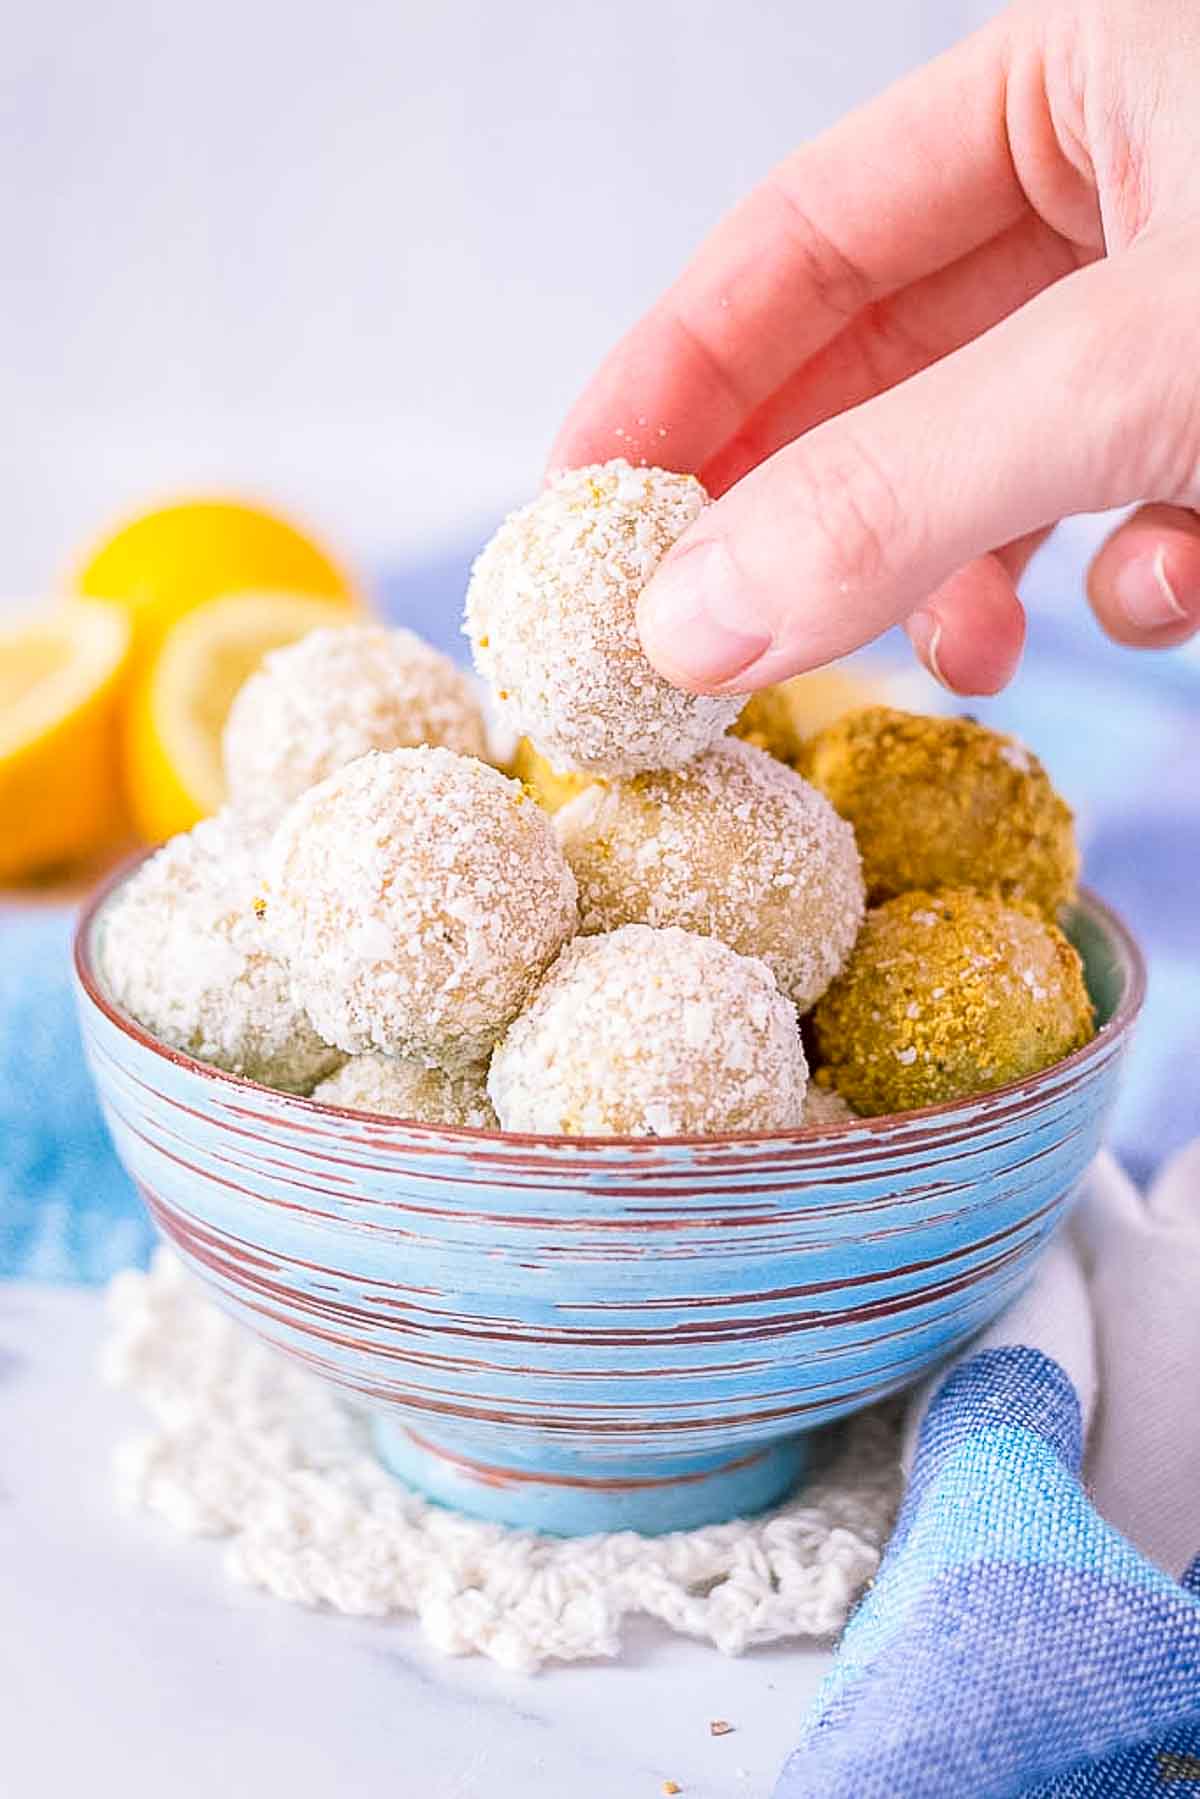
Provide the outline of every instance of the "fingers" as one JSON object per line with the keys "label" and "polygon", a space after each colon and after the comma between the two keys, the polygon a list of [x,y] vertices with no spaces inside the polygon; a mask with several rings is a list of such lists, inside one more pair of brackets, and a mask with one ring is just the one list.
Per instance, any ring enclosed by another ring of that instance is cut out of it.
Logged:
{"label": "fingers", "polygon": [[964,564],[1065,514],[1125,504],[1138,493],[1167,491],[1196,465],[1193,397],[1182,379],[1190,303],[1185,292],[1163,296],[1176,277],[1176,260],[1130,254],[1118,262],[1098,264],[1067,276],[985,335],[882,395],[829,421],[774,456],[713,505],[665,559],[642,598],[639,621],[648,655],[669,678],[690,689],[748,691],[841,656],[914,611]]}
{"label": "fingers", "polygon": [[963,695],[986,695],[1000,692],[1014,676],[1024,647],[1027,617],[1015,588],[1029,561],[1051,532],[1047,527],[1017,539],[957,571],[905,623],[906,631],[923,666],[948,690]]}
{"label": "fingers", "polygon": [[791,156],[719,226],[672,289],[614,351],[572,411],[550,455],[552,469],[620,455],[689,470],[700,469],[797,367],[837,333],[864,305],[955,260],[1006,228],[1028,209],[1008,149],[1004,105],[1008,25],[1001,18]]}
{"label": "fingers", "polygon": [[709,461],[696,470],[711,495],[719,495],[781,447],[828,418],[898,383],[982,334],[1054,282],[1080,266],[1085,255],[1032,214],[948,266],[864,310],[843,332],[792,375]]}
{"label": "fingers", "polygon": [[1015,584],[1019,582],[1032,558],[1053,532],[1054,526],[1048,525],[1025,534],[997,550],[995,554]]}
{"label": "fingers", "polygon": [[987,695],[999,692],[1014,675],[1024,647],[1026,618],[1011,575],[997,555],[982,557],[954,574],[906,621],[905,628],[921,661],[935,678],[953,692],[966,695]]}
{"label": "fingers", "polygon": [[1200,627],[1200,521],[1195,512],[1168,505],[1152,504],[1141,508],[1113,532],[1094,559],[1088,577],[1088,596],[1101,626],[1118,642],[1133,647],[1168,648],[1188,640]]}

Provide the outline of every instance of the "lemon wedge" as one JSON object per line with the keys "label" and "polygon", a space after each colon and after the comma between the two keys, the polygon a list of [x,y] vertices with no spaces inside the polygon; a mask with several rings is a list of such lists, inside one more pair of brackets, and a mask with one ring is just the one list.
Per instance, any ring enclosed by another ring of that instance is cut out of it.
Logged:
{"label": "lemon wedge", "polygon": [[118,712],[132,636],[127,618],[107,606],[80,601],[41,616],[0,624],[0,880],[11,881],[83,860],[118,841],[123,831],[119,760]]}
{"label": "lemon wedge", "polygon": [[200,605],[179,620],[134,678],[125,731],[125,786],[134,823],[146,840],[156,842],[188,828],[224,803],[225,786],[221,757],[221,733],[235,694],[269,651],[324,625],[346,625],[351,619],[343,605],[289,593],[236,593]]}
{"label": "lemon wedge", "polygon": [[108,534],[82,560],[71,583],[80,594],[111,600],[127,611],[133,625],[135,657],[139,662],[151,655],[175,623],[197,606],[222,595],[251,591],[310,595],[355,609],[360,603],[355,583],[316,542],[286,519],[267,509],[233,499],[193,498],[142,513]]}

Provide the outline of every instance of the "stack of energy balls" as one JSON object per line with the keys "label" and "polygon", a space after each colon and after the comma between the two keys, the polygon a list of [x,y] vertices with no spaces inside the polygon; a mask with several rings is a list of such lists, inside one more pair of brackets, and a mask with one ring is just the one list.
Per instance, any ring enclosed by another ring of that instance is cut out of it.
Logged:
{"label": "stack of energy balls", "polygon": [[1079,958],[1054,921],[1074,890],[1077,864],[1070,813],[1026,750],[972,722],[868,709],[846,714],[809,736],[799,725],[793,685],[753,698],[690,695],[668,684],[642,655],[636,601],[660,558],[708,502],[693,477],[616,462],[566,473],[500,528],[471,573],[465,629],[500,718],[518,741],[513,777],[490,763],[485,718],[471,679],[410,632],[360,624],[324,630],[270,656],[238,695],[224,733],[228,807],[159,851],[126,883],[105,915],[99,955],[112,998],[165,1044],[274,1088],[421,1123],[557,1135],[680,1135],[799,1129],[953,1100],[1029,1075],[1085,1043],[1094,1025]]}

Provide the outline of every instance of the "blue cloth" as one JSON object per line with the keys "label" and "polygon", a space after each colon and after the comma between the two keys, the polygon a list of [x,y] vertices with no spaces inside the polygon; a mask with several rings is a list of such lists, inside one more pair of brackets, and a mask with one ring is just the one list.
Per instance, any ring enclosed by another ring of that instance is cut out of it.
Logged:
{"label": "blue cloth", "polygon": [[75,910],[57,907],[0,911],[0,1274],[63,1282],[103,1282],[123,1266],[146,1260],[153,1233],[142,1207],[111,1146],[84,1059],[72,994],[70,952]]}
{"label": "blue cloth", "polygon": [[853,1618],[801,1741],[780,1775],[774,1799],[998,1799],[1019,1793],[1045,1799],[1127,1799],[1200,1791],[1200,1559],[1179,1585],[1145,1561],[1097,1515],[1079,1481],[1084,1436],[1076,1390],[1058,1363],[1031,1348],[1004,1347],[971,1356],[943,1383],[926,1416],[901,1517],[872,1588]]}

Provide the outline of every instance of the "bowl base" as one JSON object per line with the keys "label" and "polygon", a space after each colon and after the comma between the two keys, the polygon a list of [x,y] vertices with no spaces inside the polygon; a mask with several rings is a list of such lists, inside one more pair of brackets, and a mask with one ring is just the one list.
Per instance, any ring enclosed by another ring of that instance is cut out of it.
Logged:
{"label": "bowl base", "polygon": [[798,1435],[736,1453],[694,1457],[647,1457],[600,1464],[594,1472],[550,1470],[502,1465],[439,1446],[385,1416],[371,1421],[377,1451],[388,1470],[433,1501],[477,1518],[554,1535],[581,1536],[628,1529],[649,1536],[691,1529],[757,1513],[782,1500],[804,1473],[808,1458],[807,1438]]}

